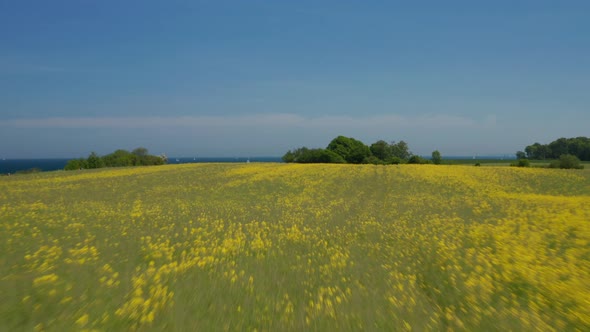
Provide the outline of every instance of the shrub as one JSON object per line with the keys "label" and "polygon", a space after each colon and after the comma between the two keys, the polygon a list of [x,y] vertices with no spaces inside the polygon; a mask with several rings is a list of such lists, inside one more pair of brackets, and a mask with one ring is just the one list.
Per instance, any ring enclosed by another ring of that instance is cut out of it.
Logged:
{"label": "shrub", "polygon": [[549,168],[574,169],[583,169],[584,167],[580,162],[579,158],[574,155],[568,154],[564,154],[560,156],[558,160],[555,160],[550,163]]}
{"label": "shrub", "polygon": [[360,141],[353,138],[346,137],[342,136],[338,136],[338,137],[332,140],[326,149],[326,150],[331,151],[339,155],[348,163],[358,164],[363,163],[364,159],[372,155],[370,148]]}
{"label": "shrub", "polygon": [[377,157],[375,156],[368,156],[370,157],[366,157],[363,161],[363,164],[383,165],[385,164],[385,162]]}
{"label": "shrub", "polygon": [[66,170],[78,170],[86,168],[88,168],[86,159],[82,158],[78,159],[69,160],[64,168]]}
{"label": "shrub", "polygon": [[323,149],[310,149],[303,147],[293,150],[295,151],[288,151],[282,158],[284,162],[291,163],[345,163],[345,160],[341,156],[334,152],[329,150]]}
{"label": "shrub", "polygon": [[89,156],[86,161],[87,163],[87,168],[92,169],[101,168],[105,166],[104,163],[104,161],[94,152],[92,152]]}
{"label": "shrub", "polygon": [[416,155],[414,155],[410,157],[407,163],[410,164],[430,164],[431,162],[432,161],[428,160]]}
{"label": "shrub", "polygon": [[401,164],[405,163],[405,160],[398,157],[393,156],[393,157],[389,158],[384,162],[387,164]]}
{"label": "shrub", "polygon": [[432,157],[431,159],[434,164],[438,165],[442,163],[442,157],[439,151],[437,150],[436,150],[432,152]]}
{"label": "shrub", "polygon": [[527,159],[521,158],[523,159],[518,159],[517,161],[510,164],[510,166],[515,167],[530,167],[530,161]]}

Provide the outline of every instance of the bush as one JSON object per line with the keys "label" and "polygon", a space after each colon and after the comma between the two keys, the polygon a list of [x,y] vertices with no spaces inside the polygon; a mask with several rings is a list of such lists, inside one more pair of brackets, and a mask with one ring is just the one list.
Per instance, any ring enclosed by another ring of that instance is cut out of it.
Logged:
{"label": "bush", "polygon": [[394,157],[389,158],[384,162],[387,164],[393,164],[397,165],[398,164],[402,164],[406,162],[404,159],[398,157],[392,156]]}
{"label": "bush", "polygon": [[581,163],[579,159],[579,158],[574,155],[568,154],[562,154],[558,160],[555,160],[550,163],[549,168],[572,169],[583,169],[584,167]]}
{"label": "bush", "polygon": [[438,165],[442,163],[442,157],[439,151],[437,150],[436,150],[432,152],[432,157],[431,159],[434,164]]}
{"label": "bush", "polygon": [[333,152],[339,155],[348,163],[357,164],[361,164],[368,157],[372,155],[370,148],[360,141],[350,137],[338,136],[337,138],[333,139],[327,147],[326,150]]}
{"label": "bush", "polygon": [[311,162],[324,163],[344,163],[346,162],[341,156],[334,152],[329,150],[323,149],[315,149],[313,155],[313,159],[315,159]]}
{"label": "bush", "polygon": [[94,152],[92,152],[89,156],[86,161],[87,165],[87,168],[92,169],[101,168],[105,166],[104,163],[104,161]]}
{"label": "bush", "polygon": [[87,163],[86,159],[82,158],[78,159],[69,160],[64,168],[66,170],[78,170],[87,168]]}
{"label": "bush", "polygon": [[293,150],[295,151],[288,151],[282,158],[284,162],[291,163],[344,163],[346,162],[341,156],[334,152],[329,150],[323,149],[310,149],[303,147]]}
{"label": "bush", "polygon": [[511,163],[510,166],[515,167],[530,167],[530,161],[527,159],[523,159],[525,158],[521,159],[520,159],[515,162]]}
{"label": "bush", "polygon": [[92,169],[94,168],[113,167],[138,166],[163,165],[167,163],[167,158],[165,155],[157,156],[149,154],[147,148],[138,148],[131,152],[121,149],[102,157],[98,156],[95,152],[92,152],[87,159],[79,159],[69,160],[64,169],[67,170]]}
{"label": "bush", "polygon": [[431,162],[432,161],[428,160],[416,155],[414,155],[409,158],[407,163],[410,164],[430,164]]}
{"label": "bush", "polygon": [[385,162],[379,158],[375,156],[368,156],[370,157],[366,157],[363,161],[363,164],[383,165],[385,164]]}

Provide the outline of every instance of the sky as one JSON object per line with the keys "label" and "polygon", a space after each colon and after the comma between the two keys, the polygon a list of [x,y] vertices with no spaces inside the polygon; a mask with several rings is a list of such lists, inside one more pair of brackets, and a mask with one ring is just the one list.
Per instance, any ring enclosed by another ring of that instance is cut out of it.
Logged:
{"label": "sky", "polygon": [[590,136],[590,1],[346,1],[250,1],[51,0],[0,0],[0,158],[70,158],[86,156],[93,151],[103,155],[118,149],[148,148],[150,153],[181,157],[224,157],[281,156],[288,150],[303,146],[312,148],[325,147],[337,135],[353,137],[369,144],[378,140],[407,142],[413,154],[427,155],[438,149],[442,155],[512,155],[533,142],[548,143],[560,137]]}

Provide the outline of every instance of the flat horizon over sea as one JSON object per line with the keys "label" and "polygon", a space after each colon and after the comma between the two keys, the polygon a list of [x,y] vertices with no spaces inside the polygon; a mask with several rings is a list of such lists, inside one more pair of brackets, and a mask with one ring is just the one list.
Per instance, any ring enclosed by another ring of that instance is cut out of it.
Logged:
{"label": "flat horizon over sea", "polygon": [[[50,171],[63,170],[69,160],[76,159],[79,158],[40,158],[38,159],[0,159],[0,174],[15,173],[18,171],[23,171],[37,168],[43,171]],[[282,162],[281,157],[205,157],[168,157],[168,164],[201,163],[245,163],[249,161],[252,162]]]}
{"label": "flat horizon over sea", "polygon": [[[12,174],[20,171],[24,171],[37,168],[43,171],[52,171],[63,170],[68,161],[75,158],[42,158],[32,159],[0,159],[0,174]],[[177,157],[170,157],[167,164],[203,163],[235,163],[258,162],[274,162],[283,163],[281,157],[265,157]],[[512,160],[516,158],[512,156],[502,155],[491,155],[489,156],[443,156],[443,160],[489,160],[491,159]],[[421,156],[427,158],[431,156]]]}

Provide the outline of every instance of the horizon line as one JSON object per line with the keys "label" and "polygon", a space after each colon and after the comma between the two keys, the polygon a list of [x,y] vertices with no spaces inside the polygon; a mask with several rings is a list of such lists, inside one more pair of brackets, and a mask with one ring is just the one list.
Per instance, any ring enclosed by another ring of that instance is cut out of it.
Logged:
{"label": "horizon line", "polygon": [[[167,156],[168,160],[175,159],[243,159],[266,158],[282,158],[282,156],[276,155],[254,155],[250,156],[193,156],[195,157],[187,156]],[[505,154],[494,154],[459,154],[443,155],[441,159],[455,159],[488,158],[495,157],[499,158],[516,159],[515,153]],[[83,158],[85,157],[40,157],[36,158],[32,157],[25,157],[21,158],[0,158],[0,161],[25,160],[66,160]],[[422,157],[428,157],[431,155],[425,154],[412,154]]]}

